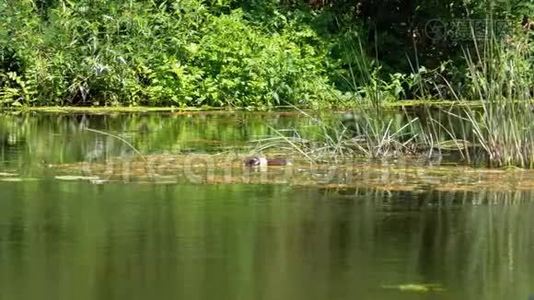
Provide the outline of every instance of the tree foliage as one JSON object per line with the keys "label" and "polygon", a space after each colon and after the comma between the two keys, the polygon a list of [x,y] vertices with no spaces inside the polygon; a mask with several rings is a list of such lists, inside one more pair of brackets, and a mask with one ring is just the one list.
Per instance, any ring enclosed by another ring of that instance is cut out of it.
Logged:
{"label": "tree foliage", "polygon": [[366,85],[371,81],[392,92],[392,98],[418,96],[411,89],[410,73],[417,73],[425,65],[429,70],[448,65],[446,77],[464,80],[466,73],[461,64],[464,47],[460,42],[429,36],[429,22],[436,19],[441,21],[495,18],[505,20],[513,27],[526,17],[533,15],[534,7],[530,1],[480,1],[462,0],[440,1],[405,0],[245,0],[221,0],[213,1],[191,0],[9,0],[0,2],[0,105],[121,105],[232,106],[270,106],[286,104],[306,105],[333,100],[348,92],[364,97],[368,95]]}

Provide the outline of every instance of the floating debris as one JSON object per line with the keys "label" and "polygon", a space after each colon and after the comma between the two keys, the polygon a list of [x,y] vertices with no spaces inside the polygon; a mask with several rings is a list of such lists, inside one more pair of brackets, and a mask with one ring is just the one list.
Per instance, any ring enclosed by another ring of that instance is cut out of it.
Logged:
{"label": "floating debris", "polygon": [[109,181],[105,179],[93,179],[89,180],[90,182],[90,183],[98,185],[103,184]]}
{"label": "floating debris", "polygon": [[385,289],[393,289],[405,292],[415,292],[419,293],[438,292],[442,292],[446,290],[439,284],[422,284],[408,283],[410,284],[388,285],[383,285],[382,288]]}
{"label": "floating debris", "polygon": [[40,179],[34,178],[16,177],[3,177],[5,178],[0,178],[0,181],[5,182],[26,182],[33,181],[37,181]]}
{"label": "floating debris", "polygon": [[14,177],[19,175],[14,173],[0,172],[0,177]]}
{"label": "floating debris", "polygon": [[[511,170],[478,168],[458,165],[434,166],[421,165],[413,161],[404,161],[393,163],[359,160],[311,164],[307,161],[292,157],[283,157],[293,161],[293,165],[270,167],[264,170],[259,170],[248,167],[244,163],[247,156],[216,154],[181,154],[170,154],[147,155],[144,160],[133,158],[126,160],[119,157],[110,159],[105,162],[61,164],[52,167],[59,180],[93,180],[93,184],[102,184],[102,180],[129,183],[141,182],[215,184],[283,184],[295,186],[314,186],[331,189],[342,188],[372,188],[385,191],[426,191],[430,190],[463,192],[468,191],[521,191],[534,190],[534,170],[516,169]],[[89,172],[91,176],[82,176]]]}
{"label": "floating debris", "polygon": [[0,181],[7,182],[22,182],[23,180],[22,178],[16,177],[15,178],[11,177],[6,177],[8,178],[0,178]]}
{"label": "floating debris", "polygon": [[68,181],[82,181],[99,182],[100,178],[95,176],[82,176],[68,175],[64,175],[62,176],[55,176],[55,179],[59,180]]}

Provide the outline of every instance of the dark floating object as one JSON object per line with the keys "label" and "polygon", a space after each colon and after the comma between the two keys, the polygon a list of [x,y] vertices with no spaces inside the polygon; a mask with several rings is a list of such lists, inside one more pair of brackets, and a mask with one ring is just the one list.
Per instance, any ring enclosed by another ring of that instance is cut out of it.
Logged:
{"label": "dark floating object", "polygon": [[278,158],[268,159],[264,157],[255,156],[253,157],[249,157],[245,158],[244,162],[245,166],[250,167],[257,167],[276,166],[282,166],[291,165],[291,163],[288,159],[282,158]]}

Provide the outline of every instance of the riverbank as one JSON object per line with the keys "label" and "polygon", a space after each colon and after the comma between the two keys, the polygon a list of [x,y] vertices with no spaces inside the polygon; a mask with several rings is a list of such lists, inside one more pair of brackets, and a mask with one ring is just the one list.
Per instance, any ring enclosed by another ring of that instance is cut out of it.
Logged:
{"label": "riverbank", "polygon": [[[211,106],[191,107],[159,106],[56,106],[16,106],[0,107],[0,112],[32,112],[55,113],[96,113],[100,114],[105,113],[142,113],[151,112],[155,113],[160,112],[223,112],[246,111],[266,112],[269,111],[294,111],[305,110],[310,111],[319,110],[327,108],[335,111],[342,112],[352,111],[355,108],[363,108],[375,105],[366,100],[359,103],[345,104],[327,104],[308,107],[304,106],[293,106],[281,105],[269,107],[260,106],[240,107],[215,107]],[[403,100],[379,103],[381,107],[388,108],[419,107],[482,107],[481,101],[431,100]]]}

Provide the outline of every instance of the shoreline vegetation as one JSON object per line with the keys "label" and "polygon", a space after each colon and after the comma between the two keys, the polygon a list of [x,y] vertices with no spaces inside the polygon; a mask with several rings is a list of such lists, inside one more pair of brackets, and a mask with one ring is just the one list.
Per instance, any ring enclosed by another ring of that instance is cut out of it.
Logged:
{"label": "shoreline vegetation", "polygon": [[[241,111],[258,112],[284,112],[315,111],[325,107],[312,107],[283,105],[273,106],[227,107],[202,106],[200,107],[152,106],[125,106],[117,105],[115,106],[12,106],[0,107],[0,112],[32,112],[55,113],[122,113],[167,112],[224,112],[229,113]],[[382,107],[387,108],[418,107],[442,107],[446,108],[457,107],[483,107],[483,102],[474,100],[468,101],[442,100],[402,100],[404,101],[389,102],[381,104]],[[337,105],[333,106],[329,105],[327,107],[335,112],[341,113],[349,111],[354,108],[354,105]],[[357,104],[360,107],[372,107],[374,103],[369,102]],[[528,102],[534,104],[534,101]]]}
{"label": "shoreline vegetation", "polygon": [[[0,32],[0,106],[146,106],[264,108],[280,106],[317,107],[331,106],[349,107],[368,102],[390,103],[409,99],[439,101],[465,99],[482,100],[490,86],[484,86],[480,77],[504,72],[529,81],[509,85],[503,81],[495,83],[495,88],[518,90],[531,83],[527,75],[531,66],[534,5],[527,1],[514,0],[507,4],[500,1],[486,0],[477,2],[460,0],[420,4],[417,8],[398,1],[330,1],[278,0],[256,1],[224,0],[214,3],[198,0],[179,1],[175,0],[161,1],[107,0],[103,1],[23,0],[14,4],[0,3],[0,27],[10,29]],[[493,63],[497,55],[516,58],[518,63],[513,70],[506,65]],[[528,95],[515,93],[518,99],[531,99],[531,90]]]}
{"label": "shoreline vegetation", "polygon": [[[534,168],[534,129],[533,120],[534,81],[533,4],[528,1],[467,1],[461,0],[420,3],[417,7],[398,1],[320,1],[278,0],[256,1],[225,0],[214,2],[195,0],[180,1],[88,0],[23,0],[14,4],[0,3],[0,27],[9,29],[0,33],[0,107],[5,110],[74,113],[219,111],[291,109],[315,121],[320,128],[309,137],[290,128],[275,131],[277,135],[266,140],[263,148],[278,147],[291,149],[311,160],[342,160],[348,157],[361,156],[375,159],[414,155],[441,156],[443,151],[456,151],[464,162],[485,164],[492,167],[514,166]],[[337,118],[324,112],[346,111]]]}

